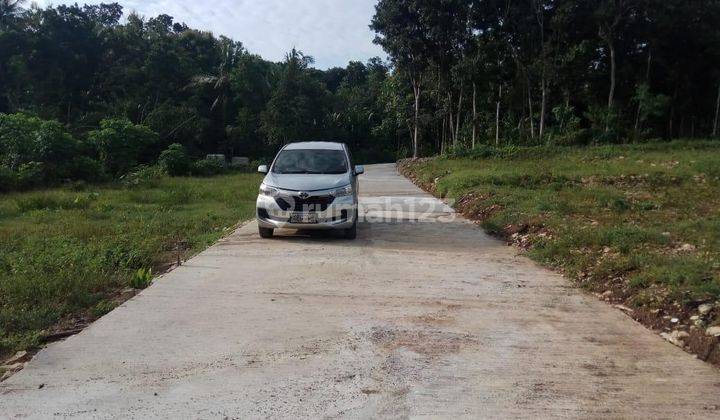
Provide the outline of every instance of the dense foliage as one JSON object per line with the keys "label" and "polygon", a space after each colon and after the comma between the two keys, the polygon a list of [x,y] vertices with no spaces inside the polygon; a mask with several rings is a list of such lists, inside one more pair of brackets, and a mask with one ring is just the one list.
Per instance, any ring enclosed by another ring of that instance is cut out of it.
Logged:
{"label": "dense foliage", "polygon": [[[72,174],[47,167],[52,161],[65,166],[67,159],[63,153],[102,163],[104,175],[112,178],[125,173],[137,165],[153,163],[168,146],[179,143],[193,160],[214,153],[255,158],[271,157],[281,144],[291,141],[326,139],[348,142],[359,160],[394,160],[398,126],[383,123],[384,109],[381,97],[392,98],[389,69],[377,58],[368,63],[352,62],[347,67],[321,71],[312,68],[313,58],[293,49],[282,63],[272,63],[246,51],[240,42],[189,28],[166,14],[146,19],[131,13],[123,18],[123,8],[117,4],[58,6],[41,9],[16,0],[0,0],[0,112],[3,116],[2,171],[0,175],[41,172],[55,179],[72,178]],[[27,137],[43,132],[48,140],[66,143],[66,149],[41,156],[16,149],[34,147]],[[217,162],[200,162],[195,168],[200,174],[216,171]],[[20,125],[23,135],[8,134]]]}
{"label": "dense foliage", "polygon": [[[123,7],[113,4],[37,8],[19,0],[0,0],[0,108],[2,131],[0,176],[4,189],[29,187],[60,179],[118,177],[140,164],[154,164],[164,149],[179,144],[192,162],[212,153],[267,159],[284,143],[314,138],[348,142],[357,160],[368,162],[474,148],[478,144],[579,144],[636,141],[648,138],[704,137],[717,135],[720,104],[720,0],[588,0],[379,0],[371,25],[391,61],[390,67],[378,59],[323,71],[312,68],[313,58],[293,49],[282,63],[272,63],[248,52],[240,42],[187,27],[166,15],[144,18],[134,14],[123,16]],[[197,164],[181,163],[176,173],[212,173],[217,162],[204,161]],[[44,153],[33,149],[38,141],[48,143]]]}
{"label": "dense foliage", "polygon": [[581,144],[593,142],[619,142],[649,138],[704,137],[718,135],[718,112],[720,105],[720,0],[651,0],[380,0],[371,27],[378,32],[377,42],[388,52],[398,74],[404,76],[407,92],[412,88],[416,102],[416,115],[411,122],[418,130],[420,153],[427,154],[447,148],[464,148],[482,142],[505,144]]}

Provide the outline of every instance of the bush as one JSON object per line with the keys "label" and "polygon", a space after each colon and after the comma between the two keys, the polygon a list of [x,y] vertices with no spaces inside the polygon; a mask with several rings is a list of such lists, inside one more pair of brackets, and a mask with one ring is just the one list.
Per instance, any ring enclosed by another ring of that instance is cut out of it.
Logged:
{"label": "bush", "polygon": [[161,153],[158,162],[167,172],[171,176],[181,176],[186,175],[190,172],[191,162],[183,145],[176,143],[171,145]]}
{"label": "bush", "polygon": [[126,119],[103,119],[100,124],[100,129],[92,131],[88,134],[88,139],[97,147],[101,161],[106,171],[111,174],[116,175],[124,174],[137,165],[150,163],[154,158],[152,154],[153,147],[158,141],[158,135],[147,127],[142,125],[136,125]]}
{"label": "bush", "polygon": [[87,156],[77,156],[71,161],[70,177],[75,180],[96,181],[105,179],[105,176],[101,162]]}
{"label": "bush", "polygon": [[28,162],[20,165],[16,174],[17,180],[15,185],[19,188],[30,188],[44,185],[45,181],[45,175],[44,164],[40,162]]}
{"label": "bush", "polygon": [[72,172],[72,161],[79,151],[80,143],[68,133],[58,121],[48,121],[29,115],[19,113],[10,115],[0,114],[0,164],[6,168],[4,177],[9,177],[8,170],[13,173],[17,181],[12,188],[24,188],[42,185],[47,181],[54,183],[62,179],[70,177]]}
{"label": "bush", "polygon": [[192,166],[192,174],[198,176],[212,176],[224,173],[226,169],[223,163],[216,159],[210,159],[206,158],[195,162]]}
{"label": "bush", "polygon": [[17,180],[16,174],[6,166],[0,164],[0,192],[5,192],[10,191],[16,188],[16,184]]}
{"label": "bush", "polygon": [[124,175],[120,179],[122,184],[126,187],[130,187],[141,186],[145,187],[150,186],[155,186],[166,174],[164,168],[156,165],[154,166],[149,166],[141,165],[130,172]]}

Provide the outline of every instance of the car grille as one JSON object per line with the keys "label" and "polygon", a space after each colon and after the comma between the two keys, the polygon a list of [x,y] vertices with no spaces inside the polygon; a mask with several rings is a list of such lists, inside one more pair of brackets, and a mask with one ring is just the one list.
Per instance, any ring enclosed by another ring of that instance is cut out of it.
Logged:
{"label": "car grille", "polygon": [[315,211],[325,211],[333,201],[335,197],[331,195],[321,195],[313,196],[311,195],[305,198],[302,198],[298,195],[290,195],[278,197],[275,200],[278,205],[284,212],[289,210],[302,212]]}

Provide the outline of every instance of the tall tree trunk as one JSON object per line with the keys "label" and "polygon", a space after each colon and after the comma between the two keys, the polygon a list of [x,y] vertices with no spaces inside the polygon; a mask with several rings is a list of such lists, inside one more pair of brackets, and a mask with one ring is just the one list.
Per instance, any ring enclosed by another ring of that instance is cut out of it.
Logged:
{"label": "tall tree trunk", "polygon": [[455,143],[454,145],[456,149],[457,147],[457,143],[459,139],[460,123],[461,111],[463,99],[464,89],[463,90],[463,85],[461,84],[460,88],[457,111],[455,119],[456,119],[455,124]]}
{"label": "tall tree trunk", "polygon": [[614,104],[614,100],[616,85],[616,53],[614,44],[611,40],[608,43],[610,54],[610,64],[611,68],[610,75],[610,87],[608,99],[608,109],[612,109]]}
{"label": "tall tree trunk", "polygon": [[675,87],[670,106],[670,114],[668,122],[668,138],[672,140],[674,133],[674,127],[675,111],[676,107],[675,104],[677,100],[679,90],[677,80],[675,83]]}
{"label": "tall tree trunk", "polygon": [[533,2],[535,14],[539,27],[540,36],[541,64],[541,105],[538,136],[542,142],[544,132],[547,97],[547,80],[546,82],[547,73],[546,69],[547,63],[544,24],[544,10],[545,7],[544,2]]}
{"label": "tall tree trunk", "polygon": [[715,113],[715,115],[713,128],[712,137],[717,137],[718,133],[718,128],[720,116],[720,87],[719,85]]}
{"label": "tall tree trunk", "polygon": [[685,114],[681,115],[679,129],[679,138],[684,138],[685,134]]}
{"label": "tall tree trunk", "polygon": [[535,133],[533,109],[532,93],[530,81],[528,78],[527,83],[528,100],[529,110],[529,118],[530,136],[531,140],[535,138]]}
{"label": "tall tree trunk", "polygon": [[[474,149],[476,144],[476,134],[477,128],[476,126],[477,120],[476,93],[476,84],[477,83],[473,82],[472,105],[472,149]],[[717,112],[716,114],[716,127],[717,125]],[[719,98],[720,101],[720,95]]]}
{"label": "tall tree trunk", "polygon": [[[636,139],[639,135],[640,128],[640,119],[642,108],[642,103],[638,101],[638,105],[636,115],[635,125],[634,130]],[[649,87],[650,82],[649,80],[651,68],[652,58],[652,51],[648,49],[648,58],[647,62],[645,80]]]}
{"label": "tall tree trunk", "polygon": [[[440,134],[439,149],[440,154],[443,154],[444,149],[445,133],[444,118],[439,123],[439,130]],[[439,71],[439,66],[437,70],[438,76],[436,79],[436,103],[438,106],[441,102],[441,95]]]}
{"label": "tall tree trunk", "polygon": [[495,140],[496,146],[499,146],[500,139],[499,135],[500,121],[499,122],[500,116],[501,99],[502,95],[502,85],[499,86],[499,91],[498,98],[496,104],[496,121]]}
{"label": "tall tree trunk", "polygon": [[540,141],[543,139],[545,124],[545,119],[547,103],[547,83],[543,74],[541,84],[541,106],[540,115],[539,131],[538,133]]}
{"label": "tall tree trunk", "polygon": [[695,115],[691,116],[691,131],[690,138],[693,139],[695,138]]}
{"label": "tall tree trunk", "polygon": [[413,77],[412,83],[413,87],[414,99],[414,114],[413,147],[413,159],[418,159],[418,150],[419,118],[419,112],[420,102],[421,88],[419,79]]}
{"label": "tall tree trunk", "polygon": [[441,149],[440,153],[443,154],[445,153],[446,139],[446,126],[447,120],[444,118],[442,118],[442,132]]}

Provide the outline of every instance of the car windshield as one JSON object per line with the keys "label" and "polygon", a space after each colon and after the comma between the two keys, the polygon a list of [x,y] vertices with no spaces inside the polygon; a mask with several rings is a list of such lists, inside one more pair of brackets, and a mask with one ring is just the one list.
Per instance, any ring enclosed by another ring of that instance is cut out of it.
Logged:
{"label": "car windshield", "polygon": [[300,149],[298,150],[284,150],[280,152],[273,167],[273,172],[281,174],[341,174],[347,172],[347,162],[345,154],[342,150],[321,150]]}

